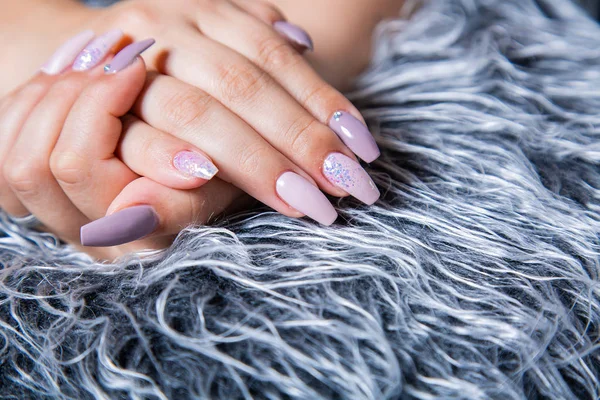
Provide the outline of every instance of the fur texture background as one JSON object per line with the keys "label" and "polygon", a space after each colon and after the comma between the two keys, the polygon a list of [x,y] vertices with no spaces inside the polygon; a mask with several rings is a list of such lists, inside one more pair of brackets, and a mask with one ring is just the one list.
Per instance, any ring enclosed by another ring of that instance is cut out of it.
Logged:
{"label": "fur texture background", "polygon": [[444,0],[428,2],[410,22],[396,21],[382,27],[373,69],[363,77],[352,99],[361,107],[376,135],[384,155],[369,168],[382,192],[382,200],[368,208],[349,198],[338,202],[341,218],[329,229],[304,220],[292,220],[264,209],[222,221],[219,226],[187,228],[169,251],[142,262],[134,257],[114,265],[100,265],[58,243],[52,236],[33,232],[0,214],[0,318],[0,397],[7,399],[186,399],[190,398],[245,399],[463,399],[594,399],[599,397],[600,351],[600,28],[565,0]]}

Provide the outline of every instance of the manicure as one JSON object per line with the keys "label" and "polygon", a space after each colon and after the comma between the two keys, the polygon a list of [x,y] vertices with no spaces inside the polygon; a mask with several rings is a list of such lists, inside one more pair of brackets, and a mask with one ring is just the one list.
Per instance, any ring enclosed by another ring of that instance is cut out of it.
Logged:
{"label": "manicure", "polygon": [[41,67],[41,71],[49,75],[55,75],[59,74],[72,64],[77,56],[95,36],[94,32],[90,30],[86,30],[67,40],[64,44],[60,46],[45,64]]}
{"label": "manicure", "polygon": [[278,21],[273,24],[274,29],[284,36],[293,43],[306,50],[312,51],[314,49],[312,40],[308,33],[304,30],[298,26],[284,21]]}
{"label": "manicure", "polygon": [[360,121],[349,113],[341,111],[336,111],[328,124],[330,127],[355,154],[363,160],[368,163],[372,162],[380,156],[380,151],[372,135],[366,126]]}
{"label": "manicure", "polygon": [[215,176],[218,171],[217,167],[206,157],[198,153],[190,151],[183,151],[176,154],[173,160],[173,164],[176,169],[188,176],[200,178],[208,180]]}
{"label": "manicure", "polygon": [[108,74],[116,73],[123,70],[133,63],[140,54],[141,54],[155,43],[155,39],[146,39],[146,40],[135,42],[122,49],[119,53],[117,53],[110,63],[104,67],[104,71]]}
{"label": "manicure", "polygon": [[304,214],[324,225],[331,225],[337,218],[337,213],[327,198],[319,189],[304,178],[297,174],[292,172],[284,172],[278,179],[276,185],[276,190],[279,196],[289,205]]}
{"label": "manicure", "polygon": [[85,48],[77,57],[72,68],[76,71],[86,71],[96,66],[101,61],[102,61],[109,51],[121,40],[124,35],[122,31],[117,29],[108,32],[98,37],[88,44]]}
{"label": "manicure", "polygon": [[83,246],[100,247],[115,246],[131,242],[142,238],[153,232],[158,227],[159,221],[158,216],[152,207],[146,205],[144,206],[136,206],[124,209],[115,213],[92,222],[86,225],[81,228],[80,237]]}
{"label": "manicure", "polygon": [[350,158],[340,153],[331,153],[325,160],[323,166],[323,173],[330,182],[336,186],[342,189],[367,205],[372,205],[380,197],[380,193],[375,184],[366,171],[356,162]]}

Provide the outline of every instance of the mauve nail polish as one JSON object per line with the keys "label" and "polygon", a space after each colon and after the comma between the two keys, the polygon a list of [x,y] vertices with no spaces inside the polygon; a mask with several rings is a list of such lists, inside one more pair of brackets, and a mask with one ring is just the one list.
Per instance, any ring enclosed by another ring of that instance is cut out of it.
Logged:
{"label": "mauve nail polish", "polygon": [[98,247],[115,246],[131,242],[142,238],[153,232],[158,227],[159,221],[158,215],[151,206],[144,205],[127,208],[105,217],[101,218],[86,225],[81,228],[80,235],[81,242],[83,246]]}
{"label": "mauve nail polish", "polygon": [[93,40],[77,57],[72,68],[76,71],[83,71],[88,70],[96,66],[100,62],[101,62],[111,49],[114,46],[122,39],[124,35],[122,31],[118,29],[115,29],[107,32]]}
{"label": "mauve nail polish", "polygon": [[109,74],[118,72],[126,68],[133,63],[138,56],[150,47],[155,43],[155,39],[146,39],[146,40],[135,42],[129,45],[116,54],[109,64],[104,67],[105,72]]}
{"label": "mauve nail polish", "polygon": [[365,170],[355,161],[341,153],[331,153],[326,158],[323,165],[323,172],[327,179],[333,184],[342,189],[359,200],[368,205],[372,205],[380,197],[380,193],[375,184]]}
{"label": "mauve nail polish", "polygon": [[95,36],[94,32],[91,30],[86,30],[71,38],[58,48],[46,63],[41,67],[41,71],[49,75],[56,75],[62,72],[72,64],[78,55]]}
{"label": "mauve nail polish", "polygon": [[273,24],[274,29],[284,36],[289,40],[295,44],[311,51],[314,49],[313,42],[311,38],[305,30],[296,25],[283,21],[278,21]]}
{"label": "mauve nail polish", "polygon": [[291,172],[284,172],[278,179],[276,185],[276,190],[279,196],[289,205],[309,217],[324,225],[331,225],[337,218],[337,213],[325,195],[315,186],[298,174]]}
{"label": "mauve nail polish", "polygon": [[354,153],[363,160],[368,163],[372,162],[380,156],[380,151],[372,135],[366,126],[359,120],[347,112],[340,111],[335,112],[328,125]]}

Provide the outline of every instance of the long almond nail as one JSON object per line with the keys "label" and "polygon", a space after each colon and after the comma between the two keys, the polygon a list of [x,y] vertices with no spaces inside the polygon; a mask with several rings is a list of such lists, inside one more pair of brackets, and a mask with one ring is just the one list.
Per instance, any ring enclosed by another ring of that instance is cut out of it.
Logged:
{"label": "long almond nail", "polygon": [[183,151],[176,154],[173,160],[173,164],[176,169],[188,176],[200,178],[208,180],[215,176],[218,171],[217,167],[206,157],[196,152],[188,151]]}
{"label": "long almond nail", "polygon": [[115,213],[92,222],[86,225],[81,228],[80,237],[82,245],[94,247],[103,247],[120,245],[134,241],[142,238],[153,232],[158,227],[159,221],[158,216],[152,207],[147,206],[136,206],[124,209]]}
{"label": "long almond nail", "polygon": [[329,123],[330,127],[353,152],[364,161],[368,163],[372,162],[380,156],[380,151],[372,135],[366,126],[356,118],[347,112],[339,111],[335,112]]}
{"label": "long almond nail", "polygon": [[135,42],[122,49],[120,52],[115,55],[110,64],[106,65],[104,69],[107,74],[115,73],[120,71],[126,68],[133,63],[140,54],[141,54],[155,43],[155,39],[146,39],[146,40]]}
{"label": "long almond nail", "polygon": [[86,30],[67,40],[64,44],[60,46],[45,64],[41,67],[41,71],[49,75],[55,75],[59,74],[72,65],[72,64],[77,56],[95,36],[94,32],[90,30]]}
{"label": "long almond nail", "polygon": [[283,21],[278,21],[273,24],[274,29],[284,36],[290,41],[294,44],[305,50],[309,50],[312,51],[314,47],[313,42],[311,38],[305,30],[296,25]]}
{"label": "long almond nail", "polygon": [[311,218],[324,225],[331,225],[337,218],[337,213],[327,198],[319,189],[304,178],[297,174],[292,172],[284,172],[278,179],[276,185],[276,190],[278,194],[287,204]]}
{"label": "long almond nail", "polygon": [[331,183],[344,190],[359,200],[369,205],[373,204],[380,197],[380,193],[375,184],[366,171],[360,165],[350,158],[340,153],[331,153],[325,160],[323,166],[323,172],[326,177]]}
{"label": "long almond nail", "polygon": [[112,48],[122,39],[124,35],[122,31],[118,29],[115,29],[107,32],[95,39],[85,47],[85,49],[77,56],[72,68],[76,71],[83,71],[91,69],[100,63]]}

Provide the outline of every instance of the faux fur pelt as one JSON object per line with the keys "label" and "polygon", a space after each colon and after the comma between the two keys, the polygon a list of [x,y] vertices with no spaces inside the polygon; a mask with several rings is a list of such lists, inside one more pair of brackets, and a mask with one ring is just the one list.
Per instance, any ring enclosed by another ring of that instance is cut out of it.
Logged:
{"label": "faux fur pelt", "polygon": [[349,198],[337,202],[341,218],[329,229],[306,220],[292,220],[265,209],[223,220],[217,226],[188,228],[170,250],[141,261],[135,256],[115,265],[98,264],[62,245],[50,235],[35,233],[1,215],[0,262],[0,396],[5,399],[443,399],[596,399],[600,394],[600,28],[568,1],[498,0],[441,0],[428,2],[408,21],[389,22],[380,31],[373,69],[363,77],[351,98],[361,107],[382,148],[382,157],[368,168],[382,191],[382,199],[369,208]]}

